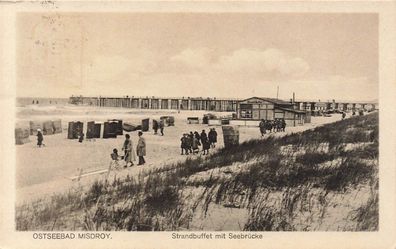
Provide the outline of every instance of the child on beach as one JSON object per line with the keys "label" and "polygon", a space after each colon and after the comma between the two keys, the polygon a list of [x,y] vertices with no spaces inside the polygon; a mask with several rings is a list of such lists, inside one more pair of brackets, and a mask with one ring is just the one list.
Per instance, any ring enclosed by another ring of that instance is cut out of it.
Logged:
{"label": "child on beach", "polygon": [[115,147],[113,150],[113,153],[111,153],[111,157],[112,161],[111,160],[109,168],[110,170],[113,166],[113,168],[118,170],[119,168],[120,170],[119,160],[123,158],[118,155],[118,151]]}
{"label": "child on beach", "polygon": [[84,138],[84,134],[82,131],[79,136],[79,140],[78,140],[81,144],[83,142]]}

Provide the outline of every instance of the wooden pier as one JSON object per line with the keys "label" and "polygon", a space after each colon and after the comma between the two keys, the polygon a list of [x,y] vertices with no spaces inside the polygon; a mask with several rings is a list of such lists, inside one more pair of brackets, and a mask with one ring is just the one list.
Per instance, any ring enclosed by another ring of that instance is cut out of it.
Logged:
{"label": "wooden pier", "polygon": [[[136,109],[152,109],[175,110],[200,110],[222,112],[236,112],[238,108],[238,103],[244,99],[235,99],[191,97],[184,97],[180,98],[174,97],[167,98],[151,96],[141,97],[132,96],[118,97],[95,97],[73,96],[69,98],[69,103],[79,105],[105,107],[133,108]],[[290,102],[294,104],[294,109],[315,112],[331,110],[348,111],[356,111],[361,109],[370,110],[378,110],[378,103],[368,102],[352,102],[320,101],[294,101],[290,100]]]}

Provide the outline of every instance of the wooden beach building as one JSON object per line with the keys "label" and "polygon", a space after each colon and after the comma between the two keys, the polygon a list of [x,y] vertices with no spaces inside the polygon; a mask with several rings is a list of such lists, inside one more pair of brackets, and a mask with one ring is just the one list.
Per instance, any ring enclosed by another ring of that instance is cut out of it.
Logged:
{"label": "wooden beach building", "polygon": [[292,126],[303,125],[305,120],[306,111],[302,110],[295,109],[293,102],[289,102],[277,99],[270,98],[252,97],[238,102],[236,114],[238,120],[243,122],[238,122],[234,121],[233,124],[244,123],[247,125],[257,125],[261,119],[268,120],[281,119],[285,119],[287,126]]}

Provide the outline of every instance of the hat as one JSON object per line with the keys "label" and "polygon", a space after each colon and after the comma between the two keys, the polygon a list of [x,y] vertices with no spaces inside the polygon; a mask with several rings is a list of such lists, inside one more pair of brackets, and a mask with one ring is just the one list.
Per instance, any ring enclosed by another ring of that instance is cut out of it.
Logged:
{"label": "hat", "polygon": [[38,130],[37,128],[37,132],[41,132],[41,131],[40,127]]}

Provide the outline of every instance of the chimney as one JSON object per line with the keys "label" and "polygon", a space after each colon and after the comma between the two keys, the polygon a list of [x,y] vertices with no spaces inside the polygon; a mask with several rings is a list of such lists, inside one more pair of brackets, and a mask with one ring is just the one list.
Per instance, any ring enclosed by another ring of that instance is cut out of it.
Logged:
{"label": "chimney", "polygon": [[293,92],[293,105],[295,102],[295,92]]}

